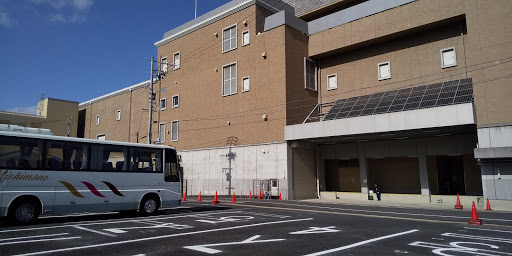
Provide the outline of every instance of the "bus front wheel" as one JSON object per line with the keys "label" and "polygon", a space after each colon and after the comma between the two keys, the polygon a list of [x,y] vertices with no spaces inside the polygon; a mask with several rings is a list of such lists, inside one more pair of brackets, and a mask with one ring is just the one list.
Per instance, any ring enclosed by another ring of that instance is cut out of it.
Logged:
{"label": "bus front wheel", "polygon": [[157,197],[156,196],[148,195],[150,196],[145,196],[141,202],[139,210],[140,213],[144,215],[150,215],[156,213],[159,207],[159,201]]}
{"label": "bus front wheel", "polygon": [[8,215],[10,219],[15,223],[13,224],[22,225],[28,225],[34,223],[40,214],[39,205],[37,201],[33,199],[29,198],[24,198],[20,199],[17,199],[12,205],[9,209]]}

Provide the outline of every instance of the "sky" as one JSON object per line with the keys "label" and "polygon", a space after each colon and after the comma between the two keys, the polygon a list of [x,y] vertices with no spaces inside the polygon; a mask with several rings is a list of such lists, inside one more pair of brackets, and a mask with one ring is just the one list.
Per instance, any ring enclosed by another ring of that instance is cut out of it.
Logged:
{"label": "sky", "polygon": [[[157,56],[157,47],[153,44],[162,39],[165,32],[194,19],[195,0],[0,0],[0,111],[36,114],[36,106],[41,96],[72,101],[83,102],[150,79],[150,59]],[[230,1],[228,0],[197,0],[197,17]]]}

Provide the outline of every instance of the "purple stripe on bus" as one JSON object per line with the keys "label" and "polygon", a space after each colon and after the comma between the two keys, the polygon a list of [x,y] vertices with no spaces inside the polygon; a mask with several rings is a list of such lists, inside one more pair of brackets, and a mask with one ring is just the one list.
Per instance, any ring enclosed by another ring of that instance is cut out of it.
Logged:
{"label": "purple stripe on bus", "polygon": [[86,185],[91,192],[95,195],[99,197],[105,197],[100,193],[99,193],[95,187],[91,184],[87,182],[83,181],[81,182]]}

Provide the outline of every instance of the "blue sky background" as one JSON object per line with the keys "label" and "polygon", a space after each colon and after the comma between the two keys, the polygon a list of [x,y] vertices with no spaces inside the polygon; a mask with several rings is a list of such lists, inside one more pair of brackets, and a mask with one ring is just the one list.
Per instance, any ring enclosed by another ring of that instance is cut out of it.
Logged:
{"label": "blue sky background", "polygon": [[[150,65],[149,58],[157,56],[157,47],[153,44],[162,39],[164,33],[193,19],[195,0],[0,0],[0,111],[5,111],[35,114],[37,103],[42,93],[47,97],[82,102],[149,79]],[[228,0],[198,0],[197,17],[230,1]]]}

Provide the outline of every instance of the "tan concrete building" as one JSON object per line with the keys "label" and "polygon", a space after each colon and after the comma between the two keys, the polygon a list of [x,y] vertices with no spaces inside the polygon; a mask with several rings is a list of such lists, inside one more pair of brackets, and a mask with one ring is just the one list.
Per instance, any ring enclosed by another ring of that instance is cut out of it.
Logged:
{"label": "tan concrete building", "polygon": [[0,112],[0,124],[8,124],[26,127],[50,129],[54,135],[63,136],[68,135],[72,137],[76,137],[78,124],[78,102],[49,98],[39,100],[36,115],[25,114],[1,111]]}
{"label": "tan concrete building", "polygon": [[[512,4],[508,1],[450,0],[344,1],[286,1],[235,0],[164,34],[163,40],[156,42],[161,77],[154,83],[155,99],[153,133],[154,142],[175,145],[182,156],[188,193],[247,194],[261,189],[289,199],[324,197],[350,197],[365,198],[377,183],[387,200],[423,200],[428,202],[451,201],[455,194],[465,195],[462,202],[488,198],[508,208],[512,200],[512,167],[508,162],[512,157],[512,119],[509,113],[510,79]],[[85,127],[84,137],[145,142],[147,131],[149,87],[148,81],[80,104]]]}

